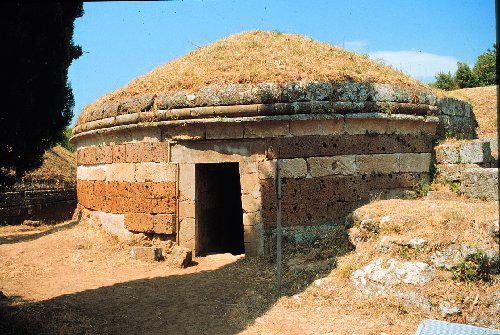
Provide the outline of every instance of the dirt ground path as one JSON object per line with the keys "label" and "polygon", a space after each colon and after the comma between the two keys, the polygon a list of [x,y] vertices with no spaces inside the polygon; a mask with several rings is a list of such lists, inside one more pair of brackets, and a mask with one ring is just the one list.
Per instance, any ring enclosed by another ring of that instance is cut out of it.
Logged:
{"label": "dirt ground path", "polygon": [[350,304],[350,299],[335,294],[335,284],[329,285],[329,291],[320,290],[317,282],[307,281],[295,289],[287,288],[285,297],[275,298],[273,265],[264,260],[247,260],[244,256],[216,255],[195,259],[197,264],[182,270],[167,267],[164,263],[150,263],[132,260],[129,255],[129,247],[118,244],[94,228],[66,222],[58,225],[35,228],[26,226],[0,227],[0,290],[9,298],[0,302],[0,333],[101,334],[314,334],[380,334],[383,330],[388,334],[414,333],[416,321],[405,321],[393,311],[375,317],[365,315]]}

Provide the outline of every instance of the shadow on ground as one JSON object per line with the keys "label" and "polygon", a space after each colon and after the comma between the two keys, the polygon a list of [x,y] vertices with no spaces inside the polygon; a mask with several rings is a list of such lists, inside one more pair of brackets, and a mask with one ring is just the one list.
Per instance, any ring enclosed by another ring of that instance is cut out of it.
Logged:
{"label": "shadow on ground", "polygon": [[[268,260],[248,259],[241,258],[234,262],[214,270],[178,275],[174,275],[136,280],[61,296],[40,302],[26,302],[13,306],[9,303],[0,303],[0,333],[5,334],[179,334],[235,334],[244,330],[260,316],[270,309],[276,301],[274,264]],[[327,275],[332,268],[325,268],[318,272],[317,269],[301,276],[301,284],[297,284],[297,278],[288,274],[285,267],[283,294],[290,295],[299,293],[315,279]]]}
{"label": "shadow on ground", "polygon": [[56,232],[74,227],[77,225],[78,221],[70,221],[70,222],[60,225],[55,226],[47,230],[35,233],[29,234],[20,234],[18,233],[10,235],[4,236],[0,236],[0,245],[5,244],[12,244],[16,243],[29,241],[37,239],[44,236],[49,235]]}

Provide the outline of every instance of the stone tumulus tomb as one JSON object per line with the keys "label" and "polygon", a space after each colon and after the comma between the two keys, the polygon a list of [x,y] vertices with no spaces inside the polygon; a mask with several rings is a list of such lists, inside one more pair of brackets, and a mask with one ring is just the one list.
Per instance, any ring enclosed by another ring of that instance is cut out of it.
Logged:
{"label": "stone tumulus tomb", "polygon": [[79,206],[86,219],[99,225],[123,240],[133,239],[137,233],[173,241],[192,250],[197,255],[219,252],[243,253],[261,256],[269,251],[276,219],[275,160],[281,160],[282,192],[282,225],[288,238],[300,240],[319,236],[332,227],[343,224],[347,215],[372,198],[400,196],[428,178],[438,118],[438,100],[428,87],[392,69],[350,52],[297,35],[258,31],[253,31],[228,37],[159,67],[88,106],[82,111],[73,130],[72,141],[77,149],[77,190]]}

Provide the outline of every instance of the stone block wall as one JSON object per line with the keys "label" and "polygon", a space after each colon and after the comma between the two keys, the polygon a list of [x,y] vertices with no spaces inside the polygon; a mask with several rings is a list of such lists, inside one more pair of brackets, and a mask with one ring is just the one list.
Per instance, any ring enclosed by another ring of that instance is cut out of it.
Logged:
{"label": "stone block wall", "polygon": [[130,237],[130,231],[175,236],[180,244],[196,251],[197,220],[196,215],[196,164],[209,163],[235,162],[239,164],[244,232],[245,250],[248,255],[264,254],[265,238],[275,225],[275,180],[274,175],[276,160],[282,159],[282,186],[283,194],[282,221],[285,228],[324,226],[339,224],[355,208],[375,197],[394,197],[414,188],[421,179],[428,179],[437,119],[430,117],[376,113],[341,115],[285,115],[269,117],[253,117],[172,122],[150,127],[125,128],[116,132],[100,133],[80,138],[77,153],[78,202],[93,213],[93,220],[126,239]]}
{"label": "stone block wall", "polygon": [[471,106],[468,102],[454,98],[448,97],[439,98],[437,103],[439,112],[439,125],[437,131],[437,135],[441,138],[449,138],[451,137],[461,139],[472,139],[477,138],[476,127],[477,129],[477,122]]}
{"label": "stone block wall", "polygon": [[478,139],[476,140],[447,143],[436,146],[436,156],[438,176],[444,180],[451,183],[456,183],[459,193],[474,198],[498,200],[498,159],[492,155],[490,140]]}
{"label": "stone block wall", "polygon": [[76,192],[74,186],[67,184],[65,188],[22,189],[18,189],[0,193],[0,225],[20,224],[25,220],[35,220],[45,222],[49,222],[67,220],[71,218],[76,207]]}

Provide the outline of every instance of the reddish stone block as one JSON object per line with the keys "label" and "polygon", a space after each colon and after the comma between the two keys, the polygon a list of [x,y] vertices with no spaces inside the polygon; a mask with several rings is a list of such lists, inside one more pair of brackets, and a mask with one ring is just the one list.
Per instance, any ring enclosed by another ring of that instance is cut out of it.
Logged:
{"label": "reddish stone block", "polygon": [[157,162],[168,162],[169,160],[169,153],[168,155],[169,149],[169,144],[166,142],[153,142],[152,144],[151,142],[151,147],[152,157],[153,157],[152,161]]}
{"label": "reddish stone block", "polygon": [[125,226],[128,230],[138,232],[153,232],[153,224],[154,222],[152,214],[140,213],[127,213],[124,217]]}
{"label": "reddish stone block", "polygon": [[111,146],[103,146],[96,149],[96,160],[98,164],[108,164],[112,163],[112,150]]}
{"label": "reddish stone block", "polygon": [[127,143],[126,145],[125,143],[126,151],[126,162],[133,163],[144,161],[142,159],[142,148],[141,143]]}
{"label": "reddish stone block", "polygon": [[126,147],[123,143],[122,145],[115,145],[111,147],[112,149],[112,162],[115,163],[122,163],[126,162]]}
{"label": "reddish stone block", "polygon": [[158,214],[154,216],[154,222],[153,229],[155,233],[162,234],[175,234],[176,232],[176,216],[173,214]]}

